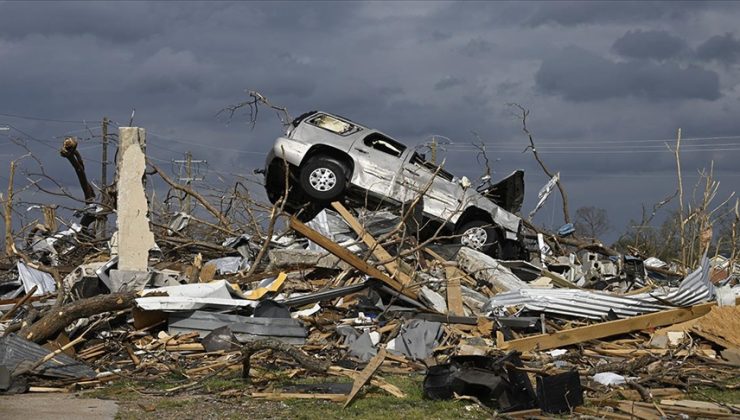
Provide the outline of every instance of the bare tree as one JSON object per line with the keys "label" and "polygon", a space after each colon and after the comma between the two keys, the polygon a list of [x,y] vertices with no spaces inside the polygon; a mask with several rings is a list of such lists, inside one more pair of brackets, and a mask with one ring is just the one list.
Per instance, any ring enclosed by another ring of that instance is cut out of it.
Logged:
{"label": "bare tree", "polygon": [[578,234],[590,238],[598,238],[611,230],[611,228],[606,210],[592,206],[585,206],[577,209],[576,214],[575,229]]}
{"label": "bare tree", "polygon": [[[547,167],[539,155],[539,154],[535,145],[533,136],[527,126],[527,118],[529,115],[530,111],[519,104],[515,103],[509,104],[509,106],[517,109],[516,115],[521,119],[522,125],[522,130],[528,138],[529,144],[524,151],[531,150],[537,162],[543,171],[549,178],[553,178],[555,174],[550,170]],[[555,186],[557,186],[562,198],[563,213],[564,221],[566,224],[571,222],[569,210],[568,197],[560,179],[558,179]]]}

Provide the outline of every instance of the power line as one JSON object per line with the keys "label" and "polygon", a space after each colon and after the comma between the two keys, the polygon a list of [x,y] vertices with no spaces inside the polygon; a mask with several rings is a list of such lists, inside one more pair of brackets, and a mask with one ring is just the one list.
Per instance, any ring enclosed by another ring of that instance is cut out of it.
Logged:
{"label": "power line", "polygon": [[[614,150],[656,149],[668,150],[665,145],[608,145],[610,144],[602,145],[596,144],[594,145],[553,146],[547,146],[536,147],[537,151],[546,150],[566,150],[570,149],[574,150],[583,149]],[[692,148],[715,147],[725,147],[730,146],[735,147],[740,146],[740,142],[735,142],[731,143],[697,144],[691,144],[685,145],[685,147]],[[471,147],[458,146],[446,148],[447,150],[474,151],[479,151],[479,148]],[[506,150],[523,151],[529,148],[521,148],[504,147],[500,149],[494,147],[486,150],[489,151]]]}
{"label": "power line", "polygon": [[263,155],[267,152],[261,151],[253,151],[215,146],[204,144],[201,142],[190,140],[183,140],[166,137],[159,134],[148,131],[147,134],[164,140],[168,140],[177,143],[185,144],[204,148],[217,150],[228,151],[239,153],[248,154],[256,154]]}
{"label": "power line", "polygon": [[[616,150],[544,150],[537,148],[538,153],[547,154],[622,154],[645,153],[669,153],[673,154],[675,152],[668,150]],[[681,148],[681,153],[704,152],[731,151],[740,151],[740,148],[728,148],[706,149],[687,149]],[[502,153],[513,153],[522,154],[524,150],[492,150],[489,152],[493,154]],[[456,150],[448,150],[448,152],[460,152],[469,153],[477,150],[465,150],[460,149]]]}
{"label": "power line", "polygon": [[[0,113],[0,116],[29,120],[42,121],[50,122],[67,123],[76,123],[74,124],[83,123],[87,122],[84,120],[65,120],[41,117],[20,115],[16,114]],[[91,119],[86,121],[92,121]]]}
{"label": "power line", "polygon": [[[621,140],[602,140],[584,139],[572,140],[554,139],[550,140],[546,139],[538,139],[538,143],[545,145],[565,145],[583,143],[598,143],[602,144],[611,143],[627,143],[631,144],[636,143],[656,143],[675,142],[676,138],[668,138],[666,139],[643,139]],[[719,140],[740,139],[740,135],[730,135],[726,136],[696,137],[682,138],[682,141],[700,141],[704,140],[708,141]],[[509,141],[507,142],[484,142],[483,145],[488,146],[511,146],[526,145],[526,142],[516,142]],[[450,144],[458,146],[472,146],[471,143],[452,142]]]}

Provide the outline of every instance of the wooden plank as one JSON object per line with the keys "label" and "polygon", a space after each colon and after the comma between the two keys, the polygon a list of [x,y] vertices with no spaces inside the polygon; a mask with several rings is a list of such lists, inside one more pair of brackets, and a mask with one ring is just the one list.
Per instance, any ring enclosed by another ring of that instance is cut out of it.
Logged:
{"label": "wooden plank", "polygon": [[417,298],[416,293],[406,288],[396,280],[391,278],[376,268],[370,265],[346,249],[337,244],[301,222],[296,217],[291,217],[289,224],[292,229],[304,236],[336,256],[356,269],[364,273],[381,281],[393,289],[413,299]]}
{"label": "wooden plank", "polygon": [[553,284],[561,288],[566,288],[581,289],[581,288],[558,274],[545,269],[541,270],[541,275],[550,279]]}
{"label": "wooden plank", "polygon": [[375,371],[380,367],[384,360],[386,355],[386,351],[385,347],[381,347],[376,354],[354,380],[353,387],[345,402],[344,407],[345,408],[349,405],[360,390],[371,378]]}
{"label": "wooden plank", "polygon": [[710,413],[731,414],[731,411],[727,407],[731,407],[735,409],[740,409],[740,405],[736,404],[728,404],[726,407],[716,403],[704,401],[688,400],[677,400],[664,399],[660,400],[660,406],[672,406],[700,410],[706,413]]}
{"label": "wooden plank", "polygon": [[446,266],[445,271],[447,279],[447,285],[446,289],[448,313],[449,315],[464,316],[465,314],[464,310],[461,290],[460,277],[458,274],[458,269],[453,266]]}
{"label": "wooden plank", "polygon": [[374,256],[380,261],[387,261],[384,265],[393,278],[397,278],[403,285],[408,287],[412,282],[412,278],[401,270],[400,265],[396,263],[395,258],[380,245],[373,236],[369,234],[356,218],[339,202],[333,202],[331,205],[349,225],[366,245],[371,249]]}
{"label": "wooden plank", "polygon": [[499,347],[505,350],[531,351],[536,350],[546,350],[625,333],[673,324],[690,320],[707,314],[717,302],[711,302],[687,308],[672,309],[650,314],[642,315],[620,320],[611,321],[560,331],[550,334],[542,334],[514,340],[502,343]]}
{"label": "wooden plank", "polygon": [[631,417],[643,420],[660,420],[660,414],[655,408],[642,406],[634,402],[625,402],[619,402],[614,406],[619,410],[630,415]]}
{"label": "wooden plank", "polygon": [[581,414],[593,416],[598,418],[602,418],[620,420],[634,420],[632,416],[617,414],[606,410],[600,411],[596,409],[588,408],[581,406],[574,408],[574,412]]}
{"label": "wooden plank", "polygon": [[10,319],[15,312],[30,299],[32,298],[38,287],[37,285],[34,285],[28,293],[22,298],[7,312],[0,318],[0,321],[4,321]]}
{"label": "wooden plank", "polygon": [[347,397],[345,394],[309,394],[301,393],[259,392],[254,392],[250,394],[254,398],[261,398],[269,400],[275,400],[277,401],[291,399],[317,399],[328,400],[338,402],[344,401]]}

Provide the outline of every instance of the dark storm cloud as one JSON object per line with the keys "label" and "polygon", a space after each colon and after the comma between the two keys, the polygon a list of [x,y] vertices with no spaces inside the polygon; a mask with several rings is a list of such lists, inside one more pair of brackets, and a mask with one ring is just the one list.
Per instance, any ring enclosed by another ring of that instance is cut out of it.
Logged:
{"label": "dark storm cloud", "polygon": [[[740,135],[740,102],[735,88],[740,78],[729,66],[708,66],[707,61],[733,56],[733,36],[709,43],[711,36],[735,30],[739,7],[726,3],[396,2],[24,2],[0,3],[0,112],[86,122],[95,133],[103,115],[125,125],[136,107],[135,123],[148,129],[148,156],[164,166],[187,151],[210,162],[206,182],[229,184],[228,173],[249,174],[264,163],[264,152],[283,129],[274,113],[263,109],[253,130],[246,112],[237,112],[232,120],[215,118],[222,107],[246,100],[246,89],[258,90],[295,115],[315,108],[335,112],[381,130],[411,146],[425,142],[432,134],[449,137],[459,146],[475,141],[474,130],[487,144],[498,177],[520,168],[527,170],[527,211],[545,178],[530,155],[521,153],[525,142],[519,121],[505,104],[518,101],[533,111],[528,122],[549,165],[566,179],[573,207],[590,204],[616,210],[614,224],[639,216],[640,204],[674,189],[672,155],[640,152],[656,144],[639,140],[673,138],[677,126],[693,137]],[[72,188],[76,185],[75,173],[58,154],[58,137],[68,133],[89,138],[85,124],[16,119],[0,116],[0,125],[11,124],[45,143],[28,140],[50,174]],[[733,167],[740,152],[722,151],[705,141],[706,152],[686,152],[684,165],[691,174],[715,158],[717,171]],[[482,171],[472,163],[475,152],[460,146],[447,154],[447,167],[454,173],[476,179]],[[93,137],[83,141],[82,154],[92,169],[99,166],[100,146]],[[667,29],[693,47],[699,45],[700,55],[680,52],[658,31]],[[636,186],[640,174],[649,174],[655,182]],[[740,178],[722,178],[724,188],[737,184]],[[257,183],[250,190],[259,198],[263,191]],[[7,153],[24,153],[9,145]],[[99,171],[91,169],[90,178],[97,179]],[[609,144],[609,153],[597,151]]]}
{"label": "dark storm cloud", "polygon": [[596,25],[604,23],[628,23],[641,22],[660,19],[676,19],[683,18],[692,13],[710,7],[706,2],[690,2],[686,1],[676,2],[636,1],[566,1],[541,3],[527,20],[528,25],[537,26],[547,24],[556,24],[565,26],[584,25]]}
{"label": "dark storm cloud", "polygon": [[733,33],[725,33],[727,34],[713,36],[697,47],[696,54],[698,58],[705,60],[715,60],[724,64],[735,64],[740,58],[740,40],[736,39]]}
{"label": "dark storm cloud", "polygon": [[11,39],[32,35],[50,36],[55,35],[86,35],[112,42],[121,43],[131,42],[154,35],[159,32],[161,28],[149,5],[143,2],[133,7],[128,6],[124,8],[113,2],[54,2],[39,4],[37,8],[21,2],[1,2],[0,7],[0,37]]}
{"label": "dark storm cloud", "polygon": [[685,40],[666,31],[658,30],[639,30],[631,30],[626,33],[613,44],[612,49],[618,54],[624,57],[640,59],[650,59],[663,60],[677,56],[687,48],[687,44]]}
{"label": "dark storm cloud", "polygon": [[659,64],[647,61],[614,62],[583,49],[575,47],[567,47],[559,54],[544,60],[536,75],[536,88],[545,93],[561,96],[570,101],[594,101],[613,98],[628,97],[635,97],[653,101],[693,99],[715,100],[720,97],[718,73],[695,66],[682,67],[676,64]]}

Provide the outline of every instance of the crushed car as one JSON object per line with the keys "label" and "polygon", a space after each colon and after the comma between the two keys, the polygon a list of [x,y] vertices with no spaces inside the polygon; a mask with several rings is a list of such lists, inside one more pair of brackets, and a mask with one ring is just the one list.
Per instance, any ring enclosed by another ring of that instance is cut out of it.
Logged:
{"label": "crushed car", "polygon": [[494,257],[512,259],[525,258],[526,248],[523,244],[521,218],[514,213],[520,211],[524,192],[523,171],[517,171],[496,185],[486,181],[477,188],[473,188],[467,178],[458,178],[441,167],[426,160],[424,155],[377,130],[366,127],[345,118],[324,112],[312,111],[299,116],[289,125],[284,136],[277,138],[269,151],[264,172],[267,196],[273,204],[286,194],[287,187],[286,210],[293,212],[303,209],[310,217],[332,201],[346,199],[350,204],[374,208],[383,205],[396,206],[411,202],[422,194],[424,224],[455,238],[460,244],[483,251]]}

